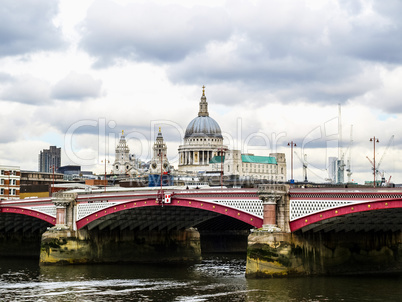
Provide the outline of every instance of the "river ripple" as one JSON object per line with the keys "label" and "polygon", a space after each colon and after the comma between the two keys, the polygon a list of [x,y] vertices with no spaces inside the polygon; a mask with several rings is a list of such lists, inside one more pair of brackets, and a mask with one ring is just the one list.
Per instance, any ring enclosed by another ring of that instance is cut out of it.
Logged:
{"label": "river ripple", "polygon": [[179,265],[166,264],[162,265],[140,265],[136,264],[57,266],[38,267],[38,260],[0,259],[0,301],[149,301],[247,301],[251,302],[270,301],[402,301],[402,276],[324,277],[249,280],[244,277],[245,265],[245,255],[207,255],[202,262],[197,264]]}

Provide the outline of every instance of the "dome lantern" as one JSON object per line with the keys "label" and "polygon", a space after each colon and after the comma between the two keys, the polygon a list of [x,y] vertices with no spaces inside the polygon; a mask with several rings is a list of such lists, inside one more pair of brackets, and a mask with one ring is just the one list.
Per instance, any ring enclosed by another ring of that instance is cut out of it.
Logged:
{"label": "dome lantern", "polygon": [[199,111],[198,116],[191,121],[188,125],[186,129],[185,136],[184,138],[195,137],[203,137],[222,138],[220,126],[218,124],[213,118],[209,117],[208,108],[208,104],[206,100],[205,91],[205,86],[203,86],[202,96],[199,105]]}

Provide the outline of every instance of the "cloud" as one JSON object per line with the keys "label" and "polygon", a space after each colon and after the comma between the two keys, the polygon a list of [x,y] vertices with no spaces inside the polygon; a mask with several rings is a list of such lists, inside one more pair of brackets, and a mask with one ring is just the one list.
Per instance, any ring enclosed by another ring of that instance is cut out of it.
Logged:
{"label": "cloud", "polygon": [[[80,43],[81,47],[98,60],[97,66],[113,64],[121,60],[165,64],[169,79],[174,83],[191,84],[197,83],[210,84],[240,83],[252,91],[275,94],[277,99],[288,102],[306,101],[320,103],[341,103],[364,94],[369,90],[379,88],[378,75],[366,72],[374,69],[376,64],[390,63],[399,64],[402,58],[402,39],[395,39],[401,30],[401,20],[394,11],[401,11],[401,6],[396,2],[379,6],[365,0],[353,5],[345,2],[277,1],[232,1],[225,6],[207,7],[200,6],[189,8],[171,5],[159,5],[151,3],[121,6],[105,0],[95,2],[88,12],[87,17],[81,28],[82,39]],[[113,17],[104,22],[105,12]]]}
{"label": "cloud", "polygon": [[1,84],[13,81],[14,78],[9,74],[8,73],[0,72],[0,84]]}
{"label": "cloud", "polygon": [[89,98],[96,98],[101,96],[102,81],[93,79],[91,75],[85,74],[79,74],[75,72],[70,72],[65,78],[56,83],[52,89],[52,97],[57,99],[64,100],[81,100]]}
{"label": "cloud", "polygon": [[34,105],[45,104],[51,101],[50,96],[50,86],[47,82],[29,75],[25,75],[16,79],[4,88],[3,92],[0,94],[0,98],[9,101]]}
{"label": "cloud", "polygon": [[35,1],[23,0],[16,1],[12,0],[5,0],[1,2],[0,17],[0,56],[10,56],[19,55],[42,50],[52,50],[60,48],[63,44],[60,29],[55,26],[52,21],[57,15],[58,11],[57,2],[50,0],[39,0]]}
{"label": "cloud", "polygon": [[[107,65],[119,59],[154,62],[172,62],[181,60],[191,53],[201,50],[209,41],[227,39],[231,30],[227,14],[220,8],[215,9],[204,7],[187,8],[176,5],[158,5],[154,3],[130,4],[123,6],[105,0],[95,2],[90,8],[86,19],[81,26],[82,39],[80,46],[92,55],[98,58],[98,65]],[[105,16],[111,16],[106,21]]]}
{"label": "cloud", "polygon": [[[45,105],[54,102],[54,99],[79,101],[90,98],[96,98],[101,96],[101,91],[102,81],[93,79],[90,75],[71,72],[64,78],[59,81],[52,87],[50,82],[28,75],[24,75],[17,78],[4,74],[5,81],[3,81],[5,84],[2,92],[0,92],[0,98],[4,100],[9,101],[33,105]],[[0,72],[0,81],[3,75]]]}

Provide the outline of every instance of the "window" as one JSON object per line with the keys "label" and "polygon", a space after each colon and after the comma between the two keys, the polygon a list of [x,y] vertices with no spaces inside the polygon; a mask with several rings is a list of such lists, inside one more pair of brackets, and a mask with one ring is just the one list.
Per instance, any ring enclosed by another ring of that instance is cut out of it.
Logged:
{"label": "window", "polygon": [[0,190],[0,194],[3,195],[4,195],[4,189],[2,187]]}
{"label": "window", "polygon": [[3,175],[4,175],[4,170],[1,170],[0,174]]}
{"label": "window", "polygon": [[0,184],[3,185],[4,185],[4,179],[1,179]]}

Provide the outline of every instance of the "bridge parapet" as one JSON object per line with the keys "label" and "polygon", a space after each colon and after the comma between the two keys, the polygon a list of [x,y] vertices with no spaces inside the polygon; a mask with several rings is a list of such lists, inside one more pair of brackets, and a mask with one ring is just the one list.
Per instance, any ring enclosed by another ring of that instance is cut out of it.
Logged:
{"label": "bridge parapet", "polygon": [[[280,228],[286,229],[287,222],[285,217],[288,212],[286,205],[286,198],[285,198],[288,194],[288,186],[280,184],[265,184],[259,186],[257,192],[259,197],[263,202],[263,229],[270,232],[280,232],[283,230]],[[278,220],[280,223],[279,228],[278,226]]]}

